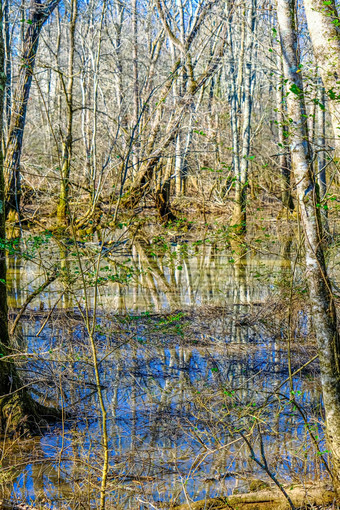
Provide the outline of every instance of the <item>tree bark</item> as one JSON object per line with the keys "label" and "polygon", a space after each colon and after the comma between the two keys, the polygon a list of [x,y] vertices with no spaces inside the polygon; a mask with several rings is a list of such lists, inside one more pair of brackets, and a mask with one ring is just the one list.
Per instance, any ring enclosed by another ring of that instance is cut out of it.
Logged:
{"label": "tree bark", "polygon": [[12,112],[6,150],[6,155],[4,164],[6,177],[6,215],[14,218],[20,214],[20,197],[21,193],[20,174],[20,162],[27,109],[38,46],[40,33],[43,25],[61,0],[52,0],[44,4],[37,0],[31,0],[29,15],[29,24],[25,34],[23,46],[22,62],[16,87],[13,98]]}
{"label": "tree bark", "polygon": [[139,164],[139,132],[140,128],[139,123],[139,103],[140,99],[139,82],[138,47],[138,4],[137,0],[133,0],[132,7],[132,47],[133,69],[133,113],[131,130],[134,131],[134,139],[132,159],[133,163],[133,173],[137,173]]}
{"label": "tree bark", "polygon": [[133,99],[134,105],[133,122],[134,126],[138,124],[139,112],[139,84],[138,61],[138,23],[137,0],[133,0],[132,13],[133,40]]}
{"label": "tree bark", "polygon": [[[289,510],[291,507],[280,491],[274,490],[262,490],[257,492],[234,495],[227,497],[213,498],[182,505],[171,507],[175,510]],[[308,508],[315,505],[328,505],[332,503],[334,499],[334,493],[324,488],[305,488],[297,487],[290,490],[289,492],[294,504],[298,508]]]}
{"label": "tree bark", "polygon": [[[8,325],[7,289],[6,284],[6,262],[4,241],[6,237],[5,221],[6,217],[5,202],[4,162],[3,158],[2,143],[4,130],[3,119],[6,80],[5,69],[5,49],[3,35],[3,17],[0,21],[0,237],[1,241],[0,248],[0,429],[10,435],[35,433],[39,432],[39,412],[49,413],[55,417],[59,414],[40,405],[31,398],[27,390],[22,384],[15,364],[12,358],[8,357],[11,353]],[[0,11],[2,14],[2,0],[0,0]]]}
{"label": "tree bark", "polygon": [[308,284],[309,298],[320,362],[321,380],[326,418],[327,437],[333,465],[333,482],[339,498],[340,495],[340,346],[335,305],[331,290],[331,286],[327,273],[322,244],[322,230],[318,205],[319,201],[318,188],[315,184],[308,136],[307,121],[304,99],[303,84],[297,50],[297,28],[295,24],[295,0],[277,0],[277,9],[284,66],[284,71],[288,93],[287,100],[288,114],[291,120],[290,125],[290,143],[292,163],[292,167],[297,185],[297,196],[304,236],[306,268],[306,280]]}
{"label": "tree bark", "polygon": [[170,199],[171,179],[172,167],[171,160],[165,167],[165,176],[160,176],[158,185],[156,186],[155,193],[155,205],[160,218],[160,221],[165,224],[171,221],[175,221],[177,219],[171,210]]}
{"label": "tree bark", "polygon": [[[228,18],[227,26],[228,26],[227,36],[228,58],[228,73],[229,77],[228,84],[228,97],[230,105],[230,119],[232,143],[233,151],[232,156],[234,177],[235,181],[235,194],[234,217],[232,222],[238,224],[238,218],[240,214],[236,209],[237,197],[239,193],[239,184],[237,180],[240,173],[240,153],[239,126],[238,103],[238,96],[240,92],[240,87],[237,87],[237,83],[242,83],[241,77],[237,75],[235,60],[235,45],[233,35],[233,16],[232,7],[228,1],[226,14]],[[239,66],[239,72],[243,72],[243,66]],[[244,52],[241,51],[240,59],[243,59]],[[242,41],[240,46],[243,46]]]}
{"label": "tree bark", "polygon": [[243,80],[238,75],[239,81],[239,90],[242,90],[243,100],[241,104],[241,97],[238,98],[242,108],[243,118],[240,136],[241,155],[238,174],[236,174],[235,201],[233,216],[233,224],[237,225],[236,232],[242,235],[246,230],[246,211],[247,199],[248,177],[251,126],[252,104],[252,61],[254,40],[255,20],[256,0],[250,0],[247,6],[248,11],[246,18],[246,35],[244,53],[244,63]]}
{"label": "tree bark", "polygon": [[279,150],[280,154],[279,159],[279,164],[281,176],[281,197],[283,206],[293,211],[294,209],[294,205],[291,193],[291,173],[289,151],[287,145],[287,138],[289,126],[284,114],[285,94],[283,72],[282,56],[280,51],[278,56],[279,78],[276,85],[277,111],[278,134]]}
{"label": "tree bark", "polygon": [[308,27],[313,47],[314,54],[329,101],[329,108],[334,136],[334,140],[335,154],[336,158],[340,158],[340,29],[338,25],[339,14],[336,7],[335,0],[304,0],[304,4],[306,13]]}
{"label": "tree bark", "polygon": [[63,86],[65,95],[67,116],[66,131],[62,144],[62,157],[61,182],[58,207],[57,208],[57,216],[58,224],[63,226],[67,221],[67,213],[69,189],[70,170],[71,164],[73,137],[73,101],[74,65],[75,43],[75,32],[77,16],[77,0],[72,0],[70,7],[70,21],[69,26],[70,42],[68,68],[68,79],[66,87],[63,81]]}
{"label": "tree bark", "polygon": [[321,206],[320,208],[323,228],[328,237],[329,235],[328,213],[326,197],[327,189],[326,168],[327,164],[326,157],[326,115],[325,108],[326,96],[324,88],[322,84],[319,84],[318,95],[318,104],[316,105],[317,111],[317,148],[318,152],[317,157],[317,179],[319,187]]}
{"label": "tree bark", "polygon": [[5,61],[6,83],[6,89],[5,112],[5,123],[7,131],[8,131],[10,125],[11,109],[11,96],[12,92],[11,88],[12,84],[12,74],[11,55],[10,32],[9,9],[9,0],[5,0],[4,7],[4,12],[5,52]]}

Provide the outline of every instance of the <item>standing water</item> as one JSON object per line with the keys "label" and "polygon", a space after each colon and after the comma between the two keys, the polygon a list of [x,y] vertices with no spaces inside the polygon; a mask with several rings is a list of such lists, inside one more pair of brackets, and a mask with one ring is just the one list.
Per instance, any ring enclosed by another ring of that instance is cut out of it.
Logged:
{"label": "standing water", "polygon": [[[48,405],[63,408],[63,422],[44,431],[43,437],[3,449],[2,470],[8,476],[1,481],[3,497],[26,501],[49,508],[97,508],[104,451],[100,413],[86,326],[86,307],[92,321],[97,284],[97,298],[95,338],[103,397],[108,419],[109,470],[107,484],[107,508],[169,508],[170,503],[179,503],[250,490],[257,483],[265,485],[271,481],[252,460],[243,438],[245,433],[257,453],[262,438],[269,466],[281,483],[320,479],[324,471],[320,450],[324,449],[322,428],[320,424],[320,391],[317,379],[317,365],[311,364],[292,378],[295,404],[288,383],[286,316],[277,304],[279,292],[291,276],[291,264],[287,257],[246,254],[241,258],[219,245],[183,242],[166,245],[136,240],[131,248],[119,245],[102,248],[92,243],[75,245],[53,243],[37,248],[34,256],[11,256],[8,261],[9,303],[11,309],[19,309],[33,290],[43,283],[47,273],[57,266],[60,275],[25,311],[15,333],[17,347],[28,355],[20,366],[35,396]],[[301,313],[294,325],[294,334],[300,341],[292,345],[292,372],[304,364],[315,353],[306,335],[308,320]],[[100,251],[102,256],[98,275],[93,264],[93,254]],[[313,430],[320,446],[319,453],[314,447],[308,429]],[[79,276],[84,272],[85,290]]]}

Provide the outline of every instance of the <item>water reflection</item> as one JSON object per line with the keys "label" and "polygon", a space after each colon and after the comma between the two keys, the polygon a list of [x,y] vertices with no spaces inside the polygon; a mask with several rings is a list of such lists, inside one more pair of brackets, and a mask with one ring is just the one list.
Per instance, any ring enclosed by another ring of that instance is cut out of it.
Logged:
{"label": "water reflection", "polygon": [[[118,255],[111,249],[107,253],[103,250],[100,276],[105,284],[99,287],[100,302],[104,309],[110,309],[118,312],[174,309],[196,305],[240,304],[251,303],[265,300],[272,291],[278,274],[286,269],[287,255],[266,257],[248,252],[236,255],[231,251],[220,247],[215,244],[192,246],[185,242],[166,245],[166,250],[140,234],[135,239],[130,251]],[[43,282],[46,271],[51,270],[51,266],[59,266],[60,276],[57,282],[52,284],[34,303],[34,309],[39,311],[39,307],[50,309],[56,304],[57,308],[72,309],[77,305],[72,295],[81,296],[77,255],[78,251],[84,261],[84,271],[88,274],[93,273],[93,261],[101,248],[93,243],[78,247],[67,246],[61,242],[51,240],[49,245],[44,247],[44,252],[39,254],[40,259],[26,260],[17,256],[8,258],[9,303],[12,308],[20,307],[29,293]]]}
{"label": "water reflection", "polygon": [[[257,309],[272,293],[276,282],[287,268],[287,261],[279,257],[266,260],[245,251],[234,253],[213,245],[193,246],[183,243],[164,248],[139,235],[130,251],[115,259],[112,251],[102,260],[101,274],[110,276],[99,289],[100,301],[96,338],[103,390],[109,419],[110,457],[108,508],[159,508],[160,502],[182,501],[213,496],[246,486],[250,479],[264,476],[251,461],[238,430],[245,430],[252,434],[257,448],[255,423],[260,423],[270,465],[281,480],[299,481],[321,475],[320,459],[311,446],[302,418],[289,402],[289,390],[283,386],[279,394],[271,396],[273,389],[287,377],[286,341],[259,322],[249,320],[249,311]],[[11,492],[27,500],[44,500],[54,508],[62,508],[63,501],[69,508],[96,507],[103,454],[99,413],[85,326],[75,310],[75,297],[80,299],[83,291],[75,277],[77,265],[72,248],[61,249],[54,246],[45,254],[49,260],[37,265],[28,260],[9,260],[11,307],[19,306],[44,276],[44,264],[59,264],[64,276],[53,284],[40,299],[47,304],[41,311],[39,301],[32,304],[36,311],[26,315],[22,322],[23,349],[37,354],[25,367],[27,377],[37,395],[44,395],[48,402],[56,402],[68,409],[76,409],[76,416],[36,441],[33,448],[8,457],[8,465],[13,466],[12,479],[2,483],[2,492],[8,496]],[[310,422],[318,429],[320,394],[312,379],[315,368],[312,364],[308,369],[309,379],[297,375],[294,382],[300,401],[307,408]],[[294,353],[293,370],[301,364],[308,352],[297,346]],[[37,338],[48,312],[56,303],[60,313],[48,322]],[[89,256],[87,269],[90,275],[91,261]]]}

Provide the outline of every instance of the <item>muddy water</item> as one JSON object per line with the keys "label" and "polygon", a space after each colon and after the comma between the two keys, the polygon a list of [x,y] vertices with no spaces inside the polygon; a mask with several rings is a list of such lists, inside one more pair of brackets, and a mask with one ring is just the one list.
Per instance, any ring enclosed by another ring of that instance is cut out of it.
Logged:
{"label": "muddy water", "polygon": [[[223,305],[239,303],[252,303],[265,300],[274,290],[276,285],[289,269],[290,261],[283,257],[264,252],[256,255],[249,250],[242,257],[238,254],[217,245],[196,243],[149,243],[145,241],[135,241],[132,248],[110,246],[103,249],[98,288],[99,304],[105,309],[118,312],[129,312],[162,311],[198,305]],[[32,305],[32,309],[71,308],[78,306],[76,298],[82,299],[83,293],[77,254],[81,257],[83,270],[89,279],[95,268],[95,263],[101,248],[95,243],[82,243],[78,246],[67,246],[51,242],[39,250],[28,250],[29,257],[12,256],[8,260],[9,306],[13,308],[20,307],[28,295],[46,279],[46,274],[58,268],[62,276],[44,292],[39,297]],[[91,291],[92,279],[89,284],[88,295],[94,295]]]}
{"label": "muddy water", "polygon": [[[314,364],[293,379],[296,403],[291,403],[287,383],[274,396],[272,391],[288,378],[287,343],[283,327],[274,327],[270,320],[260,321],[263,312],[290,274],[290,263],[287,257],[246,254],[241,260],[230,250],[210,245],[193,245],[185,242],[156,245],[144,241],[135,243],[130,250],[124,245],[106,249],[100,265],[96,338],[103,394],[108,416],[109,447],[108,508],[168,508],[171,501],[183,502],[248,489],[252,479],[269,480],[250,458],[241,434],[247,434],[259,455],[259,437],[263,440],[268,463],[280,481],[299,482],[324,476],[321,456],[313,448],[307,428],[311,426],[324,450],[320,420],[320,397]],[[99,248],[94,245],[64,248],[50,243],[37,251],[33,260],[17,256],[9,258],[10,307],[19,308],[30,292],[44,281],[46,271],[59,264],[64,275],[30,305],[30,313],[25,314],[17,330],[17,341],[21,349],[35,354],[22,368],[35,393],[49,402],[74,411],[74,415],[26,447],[20,444],[14,451],[3,454],[3,472],[10,473],[2,483],[3,494],[52,508],[97,508],[103,453],[101,423],[87,333],[77,305],[84,311],[84,292],[78,275],[84,270],[90,312],[93,307],[93,255]],[[306,318],[302,316],[294,331],[299,337],[299,345],[293,348],[293,370],[304,363],[310,355],[306,337]],[[41,329],[52,307],[56,312]],[[79,268],[79,251],[83,267]]]}

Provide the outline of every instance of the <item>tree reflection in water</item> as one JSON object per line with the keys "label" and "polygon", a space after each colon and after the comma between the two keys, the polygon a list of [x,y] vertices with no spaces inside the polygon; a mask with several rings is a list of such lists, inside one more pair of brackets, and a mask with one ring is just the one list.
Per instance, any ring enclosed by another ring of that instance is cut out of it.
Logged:
{"label": "tree reflection in water", "polygon": [[[323,470],[322,464],[311,443],[301,416],[289,403],[289,388],[284,385],[276,395],[271,393],[287,376],[286,342],[279,329],[275,331],[255,318],[263,303],[267,303],[277,274],[287,261],[278,257],[264,262],[244,252],[232,262],[230,253],[211,245],[195,251],[186,245],[177,245],[157,256],[149,241],[141,237],[135,240],[128,262],[134,269],[134,278],[126,285],[114,282],[100,288],[100,312],[98,316],[97,343],[102,382],[109,417],[110,461],[108,508],[147,508],[150,502],[185,501],[187,496],[195,500],[248,487],[250,479],[265,477],[251,460],[239,432],[248,433],[256,451],[258,447],[256,424],[260,423],[269,464],[280,480],[300,481],[319,477]],[[58,509],[66,502],[70,508],[91,507],[97,499],[102,456],[98,406],[84,325],[69,302],[79,290],[73,287],[59,307],[59,316],[48,323],[39,337],[35,337],[47,313],[26,314],[22,329],[24,350],[39,353],[22,366],[37,394],[77,412],[24,451],[4,452],[3,471],[12,465],[12,479],[2,481],[2,493],[8,497],[11,492],[29,500],[51,501]],[[308,420],[320,437],[319,414],[320,392],[313,378],[314,367],[310,365],[303,379],[298,373],[293,381],[298,400],[308,411]],[[25,271],[9,268],[12,279],[12,298],[19,305],[25,299],[19,294],[29,283],[17,280],[37,277],[39,269],[22,260]],[[293,371],[309,358],[308,344],[301,340],[293,346]],[[66,286],[60,282],[48,289],[46,300],[50,308]],[[117,260],[111,259],[104,264],[117,266]],[[72,272],[72,263],[64,264],[65,270]],[[264,269],[267,277],[260,279],[257,274]]]}

